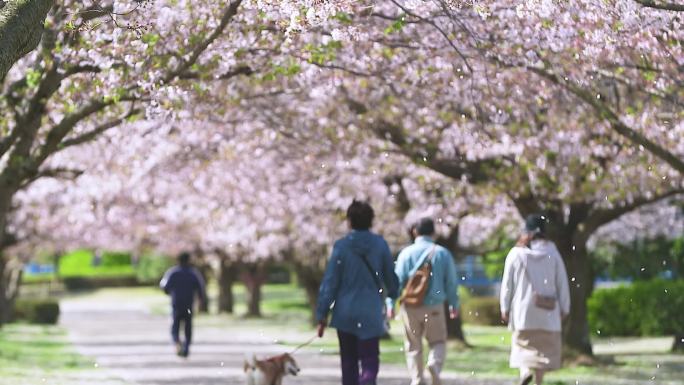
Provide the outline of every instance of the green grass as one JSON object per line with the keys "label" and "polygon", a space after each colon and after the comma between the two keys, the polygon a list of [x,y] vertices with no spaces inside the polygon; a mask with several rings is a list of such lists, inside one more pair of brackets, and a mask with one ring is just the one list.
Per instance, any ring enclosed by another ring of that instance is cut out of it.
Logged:
{"label": "green grass", "polygon": [[[576,383],[603,383],[636,381],[651,382],[653,377],[665,384],[684,384],[681,373],[684,373],[684,355],[675,355],[662,351],[658,353],[646,352],[639,354],[619,354],[612,356],[616,364],[588,367],[584,366],[566,367],[549,374],[545,383],[556,385],[572,385]],[[472,325],[466,324],[464,330],[466,338],[473,348],[465,348],[456,342],[449,342],[445,370],[457,372],[482,378],[515,378],[518,370],[509,368],[508,361],[512,334],[505,327]],[[301,338],[283,343],[292,346],[302,343],[301,339],[314,331],[308,322],[310,313],[303,290],[291,285],[269,285],[264,288],[262,308],[265,318],[240,322],[241,327],[276,328],[288,327],[301,332]],[[400,321],[394,320],[391,326],[392,340],[381,340],[381,362],[390,364],[405,365],[403,346],[402,325]],[[312,346],[328,354],[337,354],[337,343],[334,331],[329,331],[323,340],[317,340]],[[594,339],[595,345],[619,344],[620,340]],[[237,286],[236,291],[236,301],[241,303],[244,295],[244,288]],[[242,318],[238,316],[221,316],[224,322]],[[244,305],[236,306],[237,315],[245,311]],[[209,322],[210,316],[204,320]]]}
{"label": "green grass", "polygon": [[121,384],[121,382],[103,377],[94,368],[94,363],[74,351],[68,343],[64,331],[57,326],[42,326],[22,324],[8,324],[0,328],[0,384],[31,385],[46,383],[65,385],[88,383],[87,379],[93,379],[96,383]]}
{"label": "green grass", "polygon": [[[236,304],[234,315],[198,315],[196,327],[227,328],[236,333],[240,330],[263,330],[268,335],[280,337],[280,343],[294,347],[314,336],[314,329],[309,322],[310,313],[303,290],[293,285],[268,285],[264,287],[262,306],[263,318],[245,318],[245,288],[241,285],[235,285]],[[684,384],[681,373],[684,373],[684,355],[667,354],[667,348],[658,350],[651,347],[650,352],[636,350],[614,355],[615,364],[595,367],[567,367],[549,374],[544,384],[559,385],[591,384],[618,384],[651,383],[654,376],[659,384]],[[445,370],[481,378],[517,378],[517,371],[508,367],[508,360],[510,345],[510,333],[505,327],[465,325],[467,341],[475,347],[466,349],[450,341]],[[133,298],[146,303],[156,312],[168,312],[169,300],[160,290],[153,288],[127,288],[123,289],[106,289],[83,295],[94,296],[103,301],[115,301]],[[392,339],[381,341],[381,361],[386,364],[405,365],[403,347],[402,324],[398,321],[392,321]],[[314,341],[310,348],[321,350],[324,354],[337,354],[337,342],[334,330],[329,330],[323,339]],[[619,339],[594,339],[595,346],[621,345],[626,342]],[[209,290],[214,304],[216,303],[216,286],[210,286]],[[284,335],[281,330],[288,330]]]}

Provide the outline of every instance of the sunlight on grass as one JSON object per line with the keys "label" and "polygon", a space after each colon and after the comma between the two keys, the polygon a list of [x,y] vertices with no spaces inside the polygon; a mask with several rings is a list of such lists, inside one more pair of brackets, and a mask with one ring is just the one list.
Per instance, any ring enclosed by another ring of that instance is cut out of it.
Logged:
{"label": "sunlight on grass", "polygon": [[122,384],[122,382],[109,378],[94,369],[94,362],[76,353],[69,345],[63,330],[55,326],[42,326],[22,324],[8,324],[0,328],[0,377],[2,384],[33,385],[47,382],[61,385],[82,384],[89,380],[101,384]]}

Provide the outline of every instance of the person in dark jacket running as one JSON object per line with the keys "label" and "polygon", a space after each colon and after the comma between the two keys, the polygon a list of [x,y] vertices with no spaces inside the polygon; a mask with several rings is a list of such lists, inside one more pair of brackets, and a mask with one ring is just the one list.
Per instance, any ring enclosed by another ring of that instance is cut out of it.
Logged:
{"label": "person in dark jacket running", "polygon": [[[183,357],[187,357],[189,353],[189,347],[192,337],[192,312],[195,296],[198,296],[202,302],[206,302],[206,294],[204,280],[197,270],[190,265],[190,253],[184,252],[178,256],[178,265],[168,270],[164,275],[160,283],[160,287],[171,296],[172,308],[172,321],[171,333],[178,355]],[[184,325],[185,341],[181,342],[179,332],[181,321]]]}

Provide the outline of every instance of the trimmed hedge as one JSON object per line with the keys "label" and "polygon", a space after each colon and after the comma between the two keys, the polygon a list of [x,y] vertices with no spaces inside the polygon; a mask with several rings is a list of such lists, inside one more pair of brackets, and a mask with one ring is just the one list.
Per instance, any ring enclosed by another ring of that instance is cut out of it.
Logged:
{"label": "trimmed hedge", "polygon": [[669,281],[658,280],[654,281],[637,282],[629,286],[607,289],[596,290],[588,301],[588,318],[592,333],[602,336],[658,336],[678,334],[684,330],[684,281]]}
{"label": "trimmed hedge", "polygon": [[502,325],[500,311],[499,298],[495,297],[471,297],[463,302],[461,312],[463,321],[466,323],[484,325],[491,325],[493,326]]}
{"label": "trimmed hedge", "polygon": [[130,266],[132,263],[131,255],[127,253],[115,252],[106,252],[102,254],[100,264],[105,267],[118,266]]}
{"label": "trimmed hedge", "polygon": [[[94,256],[89,250],[78,250],[61,257],[58,272],[59,278],[74,277],[118,277],[135,275],[134,269],[130,262],[130,256],[124,256],[121,254],[110,253],[103,256],[97,265]],[[128,258],[129,264],[117,264],[123,261]]]}
{"label": "trimmed hedge", "polygon": [[135,275],[128,275],[124,276],[115,276],[109,277],[105,276],[101,277],[68,277],[63,279],[62,281],[67,290],[71,291],[78,290],[88,290],[106,287],[129,287],[142,286],[143,284],[138,281]]}
{"label": "trimmed hedge", "polygon": [[56,324],[60,313],[59,303],[55,300],[51,299],[20,299],[16,301],[14,311],[14,320],[17,320],[40,324]]}
{"label": "trimmed hedge", "polygon": [[155,255],[143,255],[139,259],[135,269],[136,275],[138,282],[146,284],[158,284],[166,270],[174,265],[174,259],[168,257]]}

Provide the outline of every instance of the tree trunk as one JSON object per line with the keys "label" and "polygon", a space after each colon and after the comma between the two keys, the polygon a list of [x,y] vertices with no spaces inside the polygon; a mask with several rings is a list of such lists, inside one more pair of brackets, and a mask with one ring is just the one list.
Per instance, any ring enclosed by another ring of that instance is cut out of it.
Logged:
{"label": "tree trunk", "polygon": [[11,311],[10,306],[6,298],[6,287],[8,283],[6,276],[5,271],[7,267],[7,262],[4,256],[0,253],[0,326],[10,321]]}
{"label": "tree trunk", "polygon": [[234,262],[222,260],[219,267],[218,284],[219,289],[218,300],[218,313],[233,313],[234,309],[234,303],[233,284],[237,276],[237,268]]}
{"label": "tree trunk", "polygon": [[260,304],[262,295],[261,294],[261,288],[263,286],[259,283],[251,285],[248,289],[248,301],[247,305],[248,305],[247,315],[253,317],[261,317]]}
{"label": "tree trunk", "polygon": [[261,317],[260,305],[262,296],[261,290],[263,285],[266,280],[266,269],[264,264],[260,263],[256,264],[249,264],[242,274],[242,279],[247,291],[247,316],[254,317]]}
{"label": "tree trunk", "polygon": [[563,258],[567,272],[570,294],[571,305],[570,314],[564,325],[564,345],[568,348],[582,354],[593,355],[587,313],[587,300],[593,289],[593,280],[586,245],[586,238],[576,233],[574,234],[566,230],[557,233],[552,239],[556,244]]}
{"label": "tree trunk", "polygon": [[[460,316],[453,320],[449,318],[449,308],[448,303],[445,302],[445,314],[447,326],[448,338],[459,341],[466,347],[472,347],[466,340],[463,330],[462,318]],[[454,264],[457,260],[457,256],[463,256],[458,243],[460,232],[460,226],[458,223],[452,226],[451,226],[449,234],[445,237],[438,237],[436,242],[449,250],[454,257]]]}
{"label": "tree trunk", "polygon": [[466,341],[463,329],[463,324],[461,315],[455,319],[449,319],[449,305],[445,301],[445,313],[447,325],[448,338],[452,340],[456,340],[461,342],[463,346],[468,347],[473,347]]}
{"label": "tree trunk", "polygon": [[11,243],[10,236],[7,232],[6,226],[11,208],[11,201],[16,189],[13,188],[9,182],[4,182],[8,185],[0,185],[0,326],[5,323],[10,321],[10,317],[13,309],[13,303],[10,303],[8,294],[11,284],[9,270],[10,269],[9,262],[4,252],[5,248]]}
{"label": "tree trunk", "polygon": [[40,41],[43,32],[45,19],[54,2],[53,0],[12,0],[4,4],[4,7],[0,8],[0,83],[4,80],[5,76],[15,62],[28,53],[35,49]]}
{"label": "tree trunk", "polygon": [[310,309],[310,322],[315,325],[316,319],[315,312],[319,290],[323,275],[323,272],[309,266],[305,266],[301,264],[295,264],[295,270],[299,284],[304,288]]}
{"label": "tree trunk", "polygon": [[[208,279],[211,275],[211,266],[204,260],[202,260],[200,265],[198,266],[198,270],[203,279],[205,283],[205,291],[208,284]],[[209,301],[210,303],[208,292],[204,301],[200,301],[198,308],[199,313],[207,314],[209,311]]]}
{"label": "tree trunk", "polygon": [[675,340],[673,344],[672,351],[675,352],[684,353],[684,334],[679,334],[675,336]]}
{"label": "tree trunk", "polygon": [[23,273],[22,268],[12,268],[4,257],[0,256],[0,326],[5,323],[11,322],[13,318],[14,304],[19,294]]}

